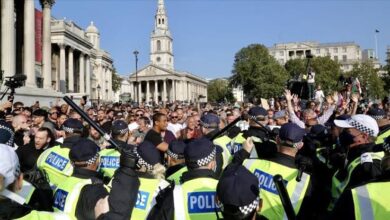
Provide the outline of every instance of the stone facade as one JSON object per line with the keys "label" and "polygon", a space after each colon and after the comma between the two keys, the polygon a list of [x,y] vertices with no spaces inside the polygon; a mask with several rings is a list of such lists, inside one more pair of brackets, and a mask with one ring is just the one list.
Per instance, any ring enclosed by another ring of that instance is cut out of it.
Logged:
{"label": "stone facade", "polygon": [[128,82],[122,82],[122,93],[130,93],[131,99],[140,102],[153,103],[179,101],[193,102],[196,101],[207,101],[207,81],[200,77],[194,75],[188,72],[175,70],[174,66],[173,43],[173,39],[170,32],[168,24],[168,18],[163,0],[158,0],[158,6],[155,18],[155,26],[151,36],[150,64],[142,68],[135,73],[131,73]]}
{"label": "stone facade", "polygon": [[271,55],[277,59],[280,63],[284,65],[288,60],[298,58],[305,58],[306,54],[310,53],[314,56],[328,56],[332,59],[339,62],[343,71],[348,71],[352,70],[353,64],[357,62],[361,62],[362,58],[362,52],[359,45],[353,42],[322,43],[309,41],[307,42],[280,43],[272,45],[272,47],[268,48]]}
{"label": "stone facade", "polygon": [[[55,0],[39,0],[42,12],[35,10],[35,0],[1,0],[1,69],[5,78],[22,73],[27,76],[25,86],[16,90],[15,100],[20,100],[29,105],[36,101],[46,106],[55,101],[55,97],[61,97],[65,95],[71,95],[76,99],[86,95],[93,99],[97,99],[96,86],[100,85],[102,89],[100,96],[102,100],[112,101],[113,93],[111,88],[112,60],[110,55],[99,47],[100,36],[98,30],[93,24],[85,31],[72,22],[53,18],[51,14],[51,9],[55,4]],[[42,23],[38,22],[42,27],[42,33],[36,27],[37,13],[42,15]],[[39,62],[36,58],[36,52],[42,56]],[[41,48],[36,46],[41,44]]]}

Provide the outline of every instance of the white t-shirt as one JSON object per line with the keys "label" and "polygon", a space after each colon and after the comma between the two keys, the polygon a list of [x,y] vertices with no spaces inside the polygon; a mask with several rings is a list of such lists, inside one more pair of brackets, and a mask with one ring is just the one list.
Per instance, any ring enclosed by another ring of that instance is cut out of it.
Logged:
{"label": "white t-shirt", "polygon": [[307,82],[310,83],[315,83],[315,72],[310,72],[312,73],[308,74],[308,77]]}
{"label": "white t-shirt", "polygon": [[179,123],[174,124],[172,123],[168,123],[168,125],[167,129],[173,133],[176,137],[177,139],[177,134],[179,131],[183,129],[183,125],[182,125]]}
{"label": "white t-shirt", "polygon": [[321,90],[316,90],[315,93],[315,100],[319,102],[322,102],[325,96],[324,95],[323,91]]}

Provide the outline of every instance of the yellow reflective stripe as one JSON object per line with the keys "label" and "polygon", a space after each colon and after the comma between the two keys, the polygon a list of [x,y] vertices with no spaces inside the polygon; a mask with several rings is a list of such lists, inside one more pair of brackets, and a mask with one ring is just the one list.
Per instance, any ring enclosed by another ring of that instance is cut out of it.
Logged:
{"label": "yellow reflective stripe", "polygon": [[174,200],[174,204],[175,218],[176,220],[185,219],[185,206],[184,201],[183,190],[181,185],[176,185],[173,192]]}
{"label": "yellow reflective stripe", "polygon": [[373,209],[371,204],[371,200],[370,200],[368,191],[366,185],[364,185],[357,188],[356,189],[357,194],[358,198],[359,207],[361,216],[361,219],[374,219]]}

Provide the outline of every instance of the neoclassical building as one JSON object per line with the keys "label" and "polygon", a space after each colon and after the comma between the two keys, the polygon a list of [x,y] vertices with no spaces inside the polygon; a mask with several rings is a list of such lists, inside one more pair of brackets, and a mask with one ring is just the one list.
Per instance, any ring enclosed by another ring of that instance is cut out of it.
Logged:
{"label": "neoclassical building", "polygon": [[199,77],[188,72],[175,70],[174,66],[173,39],[168,24],[168,18],[163,0],[158,0],[158,6],[155,18],[155,25],[151,35],[150,42],[151,47],[150,54],[150,64],[142,68],[136,73],[134,72],[130,74],[129,81],[122,83],[122,87],[126,87],[128,89],[122,89],[121,92],[126,93],[130,93],[133,100],[138,100],[138,102],[152,102],[156,103],[159,102],[186,101],[207,101],[207,83],[206,79]]}
{"label": "neoclassical building", "polygon": [[99,96],[104,101],[112,101],[113,93],[111,88],[112,80],[113,61],[110,54],[100,48],[100,35],[98,30],[92,23],[85,31],[72,21],[59,20],[52,17],[51,10],[56,0],[39,0],[42,11],[35,8],[35,0],[1,0],[1,69],[4,78],[24,73],[27,77],[24,87],[17,89],[15,100],[20,100],[29,105],[36,101],[40,101],[41,105],[48,105],[58,97],[70,95],[77,99],[86,94],[90,99],[97,99],[98,95],[97,86],[101,88]]}

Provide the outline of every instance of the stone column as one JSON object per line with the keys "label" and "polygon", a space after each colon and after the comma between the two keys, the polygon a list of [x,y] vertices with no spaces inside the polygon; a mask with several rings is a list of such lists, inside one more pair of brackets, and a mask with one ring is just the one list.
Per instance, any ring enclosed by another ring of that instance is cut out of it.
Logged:
{"label": "stone column", "polygon": [[155,92],[154,96],[154,100],[157,105],[158,101],[158,80],[155,80],[155,88],[154,92]]}
{"label": "stone column", "polygon": [[79,93],[85,93],[85,77],[84,72],[85,74],[84,69],[84,55],[81,51],[79,59],[79,88],[80,86],[79,91]]}
{"label": "stone column", "polygon": [[52,72],[51,63],[52,50],[51,45],[51,8],[52,6],[55,2],[55,0],[40,0],[43,10],[43,48],[42,54],[43,56],[42,65],[42,69],[44,81],[44,88],[47,89],[52,89],[52,83],[51,70]]}
{"label": "stone column", "polygon": [[14,9],[14,1],[1,0],[1,56],[2,70],[4,70],[3,78],[4,77],[14,76],[16,69],[16,59],[15,54],[16,50],[16,46],[15,39],[16,41],[15,32]]}
{"label": "stone column", "polygon": [[163,82],[163,94],[162,101],[165,102],[167,101],[167,92],[166,79],[164,79]]}
{"label": "stone column", "polygon": [[142,81],[139,81],[138,84],[138,103],[141,104],[142,100]]}
{"label": "stone column", "polygon": [[35,15],[34,0],[25,0],[24,7],[24,56],[23,60],[24,64],[23,68],[23,72],[27,75],[26,84],[27,87],[36,87],[35,64]]}
{"label": "stone column", "polygon": [[85,80],[86,88],[86,94],[91,96],[92,95],[91,92],[91,71],[90,56],[87,55],[86,58],[86,82]]}
{"label": "stone column", "polygon": [[68,92],[72,93],[73,91],[74,93],[74,69],[73,58],[74,60],[73,53],[73,48],[70,47],[68,53]]}
{"label": "stone column", "polygon": [[146,82],[146,97],[145,100],[147,104],[150,100],[150,83],[148,79]]}
{"label": "stone column", "polygon": [[60,50],[60,65],[59,72],[60,70],[59,79],[59,87],[61,92],[65,93],[66,91],[66,66],[65,49],[66,45],[64,44],[59,44]]}
{"label": "stone column", "polygon": [[172,80],[173,94],[174,94],[173,97],[173,101],[177,101],[177,95],[176,80],[174,79]]}

